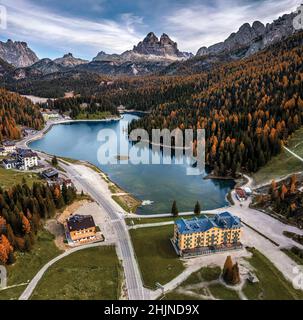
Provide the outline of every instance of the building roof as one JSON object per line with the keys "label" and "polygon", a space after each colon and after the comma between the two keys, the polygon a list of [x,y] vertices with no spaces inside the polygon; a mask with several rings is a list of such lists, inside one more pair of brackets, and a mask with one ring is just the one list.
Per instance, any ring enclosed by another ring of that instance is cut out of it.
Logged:
{"label": "building roof", "polygon": [[14,142],[10,141],[5,141],[2,143],[4,147],[14,147],[16,144]]}
{"label": "building roof", "polygon": [[37,153],[36,153],[29,149],[18,149],[18,155],[23,158],[28,158],[37,157]]}
{"label": "building roof", "polygon": [[241,228],[241,222],[239,218],[235,216],[228,212],[224,212],[219,214],[214,217],[210,218],[206,216],[202,216],[201,218],[196,218],[188,220],[182,219],[176,221],[175,223],[178,227],[179,233],[183,234],[187,234],[205,232],[213,228],[229,229],[236,228]]}
{"label": "building roof", "polygon": [[51,168],[48,169],[43,171],[42,174],[44,177],[49,178],[58,177],[59,172],[55,169]]}
{"label": "building roof", "polygon": [[69,231],[77,231],[90,228],[93,227],[95,227],[95,223],[93,217],[90,215],[74,215],[67,220],[67,226]]}
{"label": "building roof", "polygon": [[236,188],[236,192],[239,197],[244,198],[246,197],[246,194],[244,190],[240,188]]}

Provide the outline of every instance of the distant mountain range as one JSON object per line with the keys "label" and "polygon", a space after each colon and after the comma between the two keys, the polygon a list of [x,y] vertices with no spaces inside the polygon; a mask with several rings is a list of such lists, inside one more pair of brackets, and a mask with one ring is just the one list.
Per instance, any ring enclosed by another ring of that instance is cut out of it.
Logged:
{"label": "distant mountain range", "polygon": [[55,78],[62,73],[69,72],[77,73],[88,72],[109,75],[144,75],[153,73],[174,74],[205,71],[217,63],[235,60],[247,57],[289,36],[295,32],[292,22],[296,14],[292,13],[281,17],[270,24],[264,25],[257,20],[251,25],[247,23],[243,24],[237,32],[232,34],[223,42],[215,44],[209,47],[201,47],[195,56],[190,53],[179,51],[178,46],[167,34],[163,34],[159,39],[152,31],[140,42],[130,50],[120,54],[108,54],[102,51],[91,61],[82,60],[69,53],[60,58],[53,60],[47,58],[39,60],[36,54],[29,48],[25,42],[14,42],[9,40],[5,43],[0,41],[0,76],[5,77],[12,81],[28,78],[37,78],[53,74]]}
{"label": "distant mountain range", "polygon": [[207,48],[205,47],[200,48],[197,53],[197,56],[203,56],[211,54],[216,54],[224,52],[233,52],[238,49],[242,49],[245,48],[245,56],[248,56],[267,47],[267,46],[279,41],[284,37],[291,35],[295,31],[293,27],[293,20],[296,15],[295,12],[291,14],[287,14],[274,21],[273,23],[265,25],[259,21],[255,21],[252,26],[248,23],[243,24],[240,28],[238,32],[232,34],[223,42],[218,43],[211,46]]}

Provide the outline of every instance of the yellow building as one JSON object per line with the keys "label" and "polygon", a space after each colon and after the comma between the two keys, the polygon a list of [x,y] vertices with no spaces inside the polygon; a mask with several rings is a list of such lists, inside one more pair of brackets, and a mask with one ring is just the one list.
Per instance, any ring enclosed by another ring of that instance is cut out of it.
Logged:
{"label": "yellow building", "polygon": [[85,242],[94,241],[96,240],[96,226],[93,217],[90,215],[75,215],[71,217],[66,221],[66,233],[67,239],[73,242],[74,243],[81,243]]}
{"label": "yellow building", "polygon": [[241,222],[239,218],[230,214],[228,211],[223,213],[219,214],[212,218],[204,216],[200,218],[196,218],[189,220],[181,219],[176,221],[174,227],[174,235],[172,242],[178,254],[182,256],[191,255],[207,254],[214,252],[219,252],[234,249],[239,249],[243,247],[240,241],[241,237]]}

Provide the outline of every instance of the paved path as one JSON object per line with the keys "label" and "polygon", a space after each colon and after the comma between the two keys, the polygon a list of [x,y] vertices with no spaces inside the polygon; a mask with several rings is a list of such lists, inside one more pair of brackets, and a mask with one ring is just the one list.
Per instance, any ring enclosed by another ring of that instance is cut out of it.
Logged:
{"label": "paved path", "polygon": [[[102,179],[98,173],[91,169],[85,167],[89,172],[89,174],[82,175],[80,168],[85,168],[81,165],[65,164],[61,161],[60,163],[62,166],[73,180],[77,180],[77,182],[82,188],[88,194],[106,211],[112,222],[113,227],[118,239],[118,250],[122,258],[128,292],[128,296],[130,300],[140,300],[149,299],[149,291],[143,287],[141,276],[134,252],[133,248],[124,218],[124,214],[120,214],[121,209],[113,200],[109,201],[108,197],[101,192],[100,193],[98,179]],[[101,183],[104,183],[103,179]]]}
{"label": "paved path", "polygon": [[[281,250],[281,248],[289,248],[295,245],[303,250],[303,246],[292,240],[284,236],[283,232],[287,231],[303,235],[303,230],[299,229],[296,227],[288,225],[260,211],[250,208],[251,199],[241,202],[237,199],[235,191],[232,191],[232,197],[235,205],[214,210],[204,211],[201,213],[208,214],[215,214],[227,211],[241,218],[241,220],[249,226],[258,231],[260,234],[245,226],[243,228],[243,243],[248,246],[255,247],[269,259],[283,274],[288,281],[292,281],[295,276],[294,272],[294,268],[297,264],[285,254]],[[186,271],[168,284],[164,286],[166,291],[171,290],[179,284],[190,271]],[[139,228],[150,227],[153,225],[165,225],[170,223],[164,222],[166,223],[146,224],[136,227]],[[251,186],[253,182],[252,178],[246,177],[248,181],[245,186]],[[265,236],[277,243],[278,246],[274,245],[271,241],[267,240]],[[189,215],[194,214],[191,212],[186,212],[182,215]],[[159,294],[159,290],[156,295],[157,297]],[[155,297],[154,292],[152,297]]]}
{"label": "paved path", "polygon": [[283,148],[288,152],[298,159],[302,162],[303,162],[303,158],[298,155],[292,151],[288,148],[284,146]]}
{"label": "paved path", "polygon": [[69,250],[56,257],[44,265],[40,270],[30,282],[19,298],[19,300],[28,300],[31,296],[38,283],[47,270],[58,261],[78,251],[96,247],[103,246],[113,245],[115,243],[104,242],[100,242],[98,243],[90,244],[77,247]]}

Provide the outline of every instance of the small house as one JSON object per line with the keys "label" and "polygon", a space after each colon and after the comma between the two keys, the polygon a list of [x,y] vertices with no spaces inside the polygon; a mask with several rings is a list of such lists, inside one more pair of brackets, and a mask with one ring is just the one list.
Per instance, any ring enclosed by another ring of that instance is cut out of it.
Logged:
{"label": "small house", "polygon": [[3,147],[5,151],[5,152],[10,153],[14,153],[12,152],[16,151],[16,144],[14,142],[8,141],[4,141],[3,143]]}
{"label": "small house", "polygon": [[79,243],[93,241],[97,239],[96,234],[97,232],[95,223],[93,217],[90,215],[78,215],[78,214],[69,218],[66,222],[66,234],[69,239],[73,242],[75,243]]}

